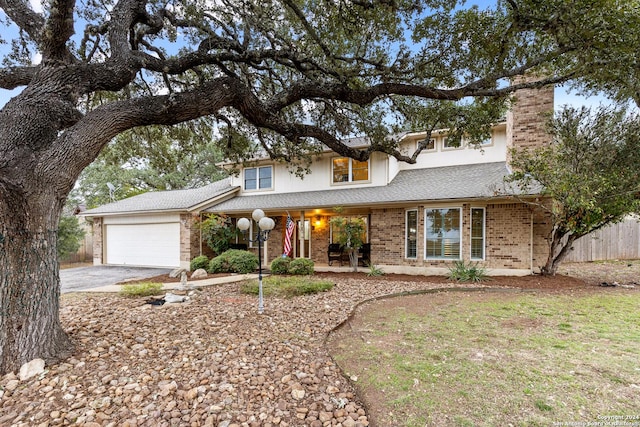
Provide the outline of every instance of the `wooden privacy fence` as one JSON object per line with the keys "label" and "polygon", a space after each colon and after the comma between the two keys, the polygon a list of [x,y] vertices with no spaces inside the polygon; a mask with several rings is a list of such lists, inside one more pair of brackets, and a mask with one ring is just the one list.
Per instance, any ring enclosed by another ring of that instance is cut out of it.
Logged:
{"label": "wooden privacy fence", "polygon": [[621,259],[640,259],[640,222],[634,218],[629,218],[619,223],[608,226],[601,229],[579,239],[573,245],[573,249],[566,258],[565,261],[576,262]]}
{"label": "wooden privacy fence", "polygon": [[84,238],[80,242],[80,247],[76,253],[68,255],[59,261],[62,263],[92,262],[93,258],[93,239],[92,230],[90,226],[85,226],[85,234]]}

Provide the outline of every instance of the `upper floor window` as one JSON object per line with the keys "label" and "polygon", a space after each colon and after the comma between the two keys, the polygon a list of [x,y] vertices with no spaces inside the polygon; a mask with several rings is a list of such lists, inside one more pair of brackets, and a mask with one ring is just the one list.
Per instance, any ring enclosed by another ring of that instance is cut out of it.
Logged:
{"label": "upper floor window", "polygon": [[443,139],[443,149],[457,149],[462,147],[461,139],[459,138],[445,137]]}
{"label": "upper floor window", "polygon": [[332,158],[332,182],[335,183],[347,182],[364,181],[369,181],[369,161],[362,162],[346,157]]}
{"label": "upper floor window", "polygon": [[436,149],[436,141],[433,137],[428,140],[425,139],[421,141],[418,141],[418,145],[420,144],[424,144],[423,152],[435,151]]}
{"label": "upper floor window", "polygon": [[272,188],[272,166],[261,166],[263,167],[245,168],[244,171],[244,189],[249,190],[268,189]]}

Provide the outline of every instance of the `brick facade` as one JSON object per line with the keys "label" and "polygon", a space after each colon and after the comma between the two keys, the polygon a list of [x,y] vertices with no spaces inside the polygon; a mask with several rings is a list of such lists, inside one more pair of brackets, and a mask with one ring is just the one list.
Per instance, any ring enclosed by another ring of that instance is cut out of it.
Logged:
{"label": "brick facade", "polygon": [[100,216],[93,219],[93,265],[101,265],[104,263],[103,252],[103,220]]}
{"label": "brick facade", "polygon": [[507,140],[508,148],[524,148],[528,149],[538,147],[550,143],[550,136],[546,131],[546,120],[553,113],[554,107],[554,86],[549,86],[541,89],[525,89],[517,91],[514,96],[514,101],[507,115]]}
{"label": "brick facade", "polygon": [[[461,237],[462,241],[461,259],[465,261],[470,261],[470,207],[485,207],[485,260],[478,263],[489,269],[513,269],[528,270],[539,267],[546,259],[547,249],[546,237],[548,233],[549,220],[534,211],[525,203],[497,203],[482,205],[466,203],[454,206],[462,209]],[[405,258],[405,215],[408,208],[373,209],[370,216],[370,228],[371,260],[374,265],[392,265],[412,267],[439,267],[446,268],[452,265],[452,260],[432,260],[424,259],[424,223],[424,209],[431,206],[420,205],[410,209],[418,209],[417,257],[413,259]],[[314,253],[314,261],[325,263],[326,253],[321,257],[316,258]]]}
{"label": "brick facade", "polygon": [[[180,259],[181,267],[188,269],[191,259],[198,255],[198,240],[195,240],[195,246],[192,237],[192,229],[197,216],[194,217],[192,214],[180,214]],[[198,239],[195,235],[194,238]]]}

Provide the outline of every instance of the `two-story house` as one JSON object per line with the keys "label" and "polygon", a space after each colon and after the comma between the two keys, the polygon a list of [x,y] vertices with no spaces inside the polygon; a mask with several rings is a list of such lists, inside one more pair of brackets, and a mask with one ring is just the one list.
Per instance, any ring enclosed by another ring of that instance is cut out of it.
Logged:
{"label": "two-story house", "polygon": [[[517,101],[504,122],[494,125],[491,136],[478,147],[448,139],[446,131],[434,132],[415,164],[407,164],[387,155],[375,152],[367,162],[361,162],[327,151],[315,160],[308,175],[301,179],[291,173],[284,164],[264,158],[242,167],[239,174],[198,189],[147,193],[84,212],[94,218],[94,264],[169,266],[188,266],[189,260],[202,253],[202,240],[197,229],[192,227],[194,219],[208,213],[225,214],[231,218],[250,217],[253,210],[259,208],[276,220],[276,225],[264,247],[263,259],[267,262],[282,255],[287,215],[296,221],[292,242],[292,256],[312,258],[318,266],[327,264],[327,249],[336,236],[330,221],[339,206],[340,216],[362,217],[366,225],[365,239],[370,249],[371,263],[389,272],[424,274],[444,273],[454,260],[477,261],[493,274],[528,274],[544,262],[547,252],[548,221],[517,198],[503,196],[503,178],[510,173],[508,164],[510,147],[532,147],[549,142],[550,137],[545,132],[543,114],[553,110],[553,87],[540,90],[522,90],[517,95]],[[425,133],[415,132],[401,135],[401,148],[409,152],[425,137]],[[346,142],[355,147],[367,146],[366,139],[356,138]],[[255,222],[250,231],[255,232]]]}

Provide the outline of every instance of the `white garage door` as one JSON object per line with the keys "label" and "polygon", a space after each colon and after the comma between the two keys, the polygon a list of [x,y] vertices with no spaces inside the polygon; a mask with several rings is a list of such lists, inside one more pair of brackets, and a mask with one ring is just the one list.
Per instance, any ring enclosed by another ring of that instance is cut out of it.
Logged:
{"label": "white garage door", "polygon": [[180,223],[163,223],[161,224],[112,224],[106,225],[106,263],[116,265],[154,266],[163,267],[178,267],[180,263]]}

